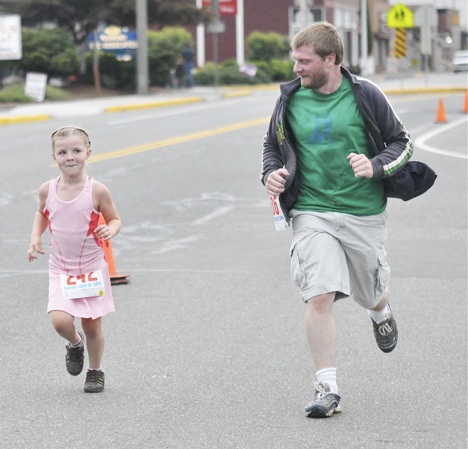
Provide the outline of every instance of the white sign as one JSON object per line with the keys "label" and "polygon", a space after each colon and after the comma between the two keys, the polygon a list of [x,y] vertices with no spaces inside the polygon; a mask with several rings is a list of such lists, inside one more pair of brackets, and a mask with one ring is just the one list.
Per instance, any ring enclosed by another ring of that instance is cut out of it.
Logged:
{"label": "white sign", "polygon": [[19,15],[0,15],[0,60],[17,60],[22,59],[22,51],[21,28],[21,20]]}
{"label": "white sign", "polygon": [[25,87],[25,94],[38,102],[44,101],[46,92],[47,80],[47,74],[34,72],[28,72],[26,76]]}

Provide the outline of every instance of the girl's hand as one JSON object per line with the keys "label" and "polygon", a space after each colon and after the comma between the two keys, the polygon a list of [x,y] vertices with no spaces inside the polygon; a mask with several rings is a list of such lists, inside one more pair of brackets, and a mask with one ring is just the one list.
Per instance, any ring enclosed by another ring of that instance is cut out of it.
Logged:
{"label": "girl's hand", "polygon": [[111,231],[107,225],[108,224],[100,224],[94,231],[97,237],[103,240],[110,240],[113,236]]}
{"label": "girl's hand", "polygon": [[29,262],[31,262],[36,259],[37,259],[37,257],[34,253],[44,254],[46,254],[45,253],[42,248],[42,243],[41,239],[35,239],[31,241],[29,249],[28,248],[27,254]]}

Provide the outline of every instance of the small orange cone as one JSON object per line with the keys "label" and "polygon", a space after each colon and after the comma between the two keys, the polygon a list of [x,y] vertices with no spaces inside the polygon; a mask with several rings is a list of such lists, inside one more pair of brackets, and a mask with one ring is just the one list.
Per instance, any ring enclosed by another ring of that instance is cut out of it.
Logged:
{"label": "small orange cone", "polygon": [[463,108],[462,112],[464,113],[468,113],[468,88],[465,93],[464,105]]}
{"label": "small orange cone", "polygon": [[444,104],[442,99],[440,99],[439,102],[438,110],[436,119],[435,123],[445,123],[447,122]]}
{"label": "small orange cone", "polygon": [[[128,279],[126,278],[130,275],[124,274],[116,274],[115,262],[113,255],[112,245],[110,240],[101,240],[106,260],[108,264],[109,272],[111,281],[111,285],[120,284],[128,284]],[[105,221],[101,213],[98,224],[105,224]]]}

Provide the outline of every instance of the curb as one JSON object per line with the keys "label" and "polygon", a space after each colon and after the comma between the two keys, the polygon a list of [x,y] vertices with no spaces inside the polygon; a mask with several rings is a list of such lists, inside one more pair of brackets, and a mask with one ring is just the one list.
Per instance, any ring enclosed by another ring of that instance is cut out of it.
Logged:
{"label": "curb", "polygon": [[[200,103],[207,101],[201,96],[190,97],[135,104],[128,104],[117,106],[110,106],[103,109],[103,113],[115,113],[134,110],[149,109],[187,104]],[[444,94],[463,93],[467,91],[467,87],[444,87],[436,88],[414,88],[392,89],[384,89],[383,92],[387,95],[403,95],[426,94]],[[38,114],[36,115],[15,116],[7,117],[0,117],[0,126],[51,120],[52,116],[48,114]],[[226,99],[251,95],[254,90],[275,90],[279,89],[279,85],[259,85],[248,88],[241,89],[235,88],[226,92],[222,93],[221,98]]]}
{"label": "curb", "polygon": [[51,119],[51,116],[47,114],[40,114],[36,115],[21,116],[9,117],[0,117],[0,126],[5,125],[10,125],[15,124],[35,122],[42,121],[47,121]]}
{"label": "curb", "polygon": [[463,93],[468,89],[465,87],[442,87],[438,88],[415,88],[393,89],[387,89],[382,91],[387,95],[403,95],[426,94],[442,94]]}
{"label": "curb", "polygon": [[104,108],[104,113],[113,113],[126,111],[164,107],[184,104],[199,103],[204,101],[203,97],[199,96],[191,97],[171,100],[167,100],[154,102],[135,104],[130,105],[130,104],[118,106],[112,106]]}

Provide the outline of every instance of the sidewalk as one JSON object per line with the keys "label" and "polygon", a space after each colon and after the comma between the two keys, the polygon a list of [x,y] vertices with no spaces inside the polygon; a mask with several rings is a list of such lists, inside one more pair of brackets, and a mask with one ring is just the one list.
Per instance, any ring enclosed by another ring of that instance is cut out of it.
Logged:
{"label": "sidewalk", "polygon": [[229,88],[197,87],[191,89],[170,90],[146,95],[128,95],[92,98],[87,99],[56,102],[48,102],[20,105],[7,109],[0,109],[0,126],[21,123],[50,120],[52,118],[59,118],[76,117],[118,112],[137,109],[146,109],[212,101],[218,99],[250,94],[252,89],[248,87]]}
{"label": "sidewalk", "polygon": [[[55,118],[77,117],[142,109],[156,108],[206,102],[252,94],[256,90],[271,90],[279,92],[278,84],[257,86],[221,86],[217,88],[213,87],[197,86],[191,89],[170,90],[146,95],[128,95],[93,98],[60,102],[46,102],[35,104],[21,105],[8,109],[0,109],[0,126],[39,121],[45,121]],[[465,92],[468,88],[467,74],[417,74],[402,76],[376,75],[368,77],[374,82],[388,95],[397,95],[427,93],[444,93]]]}

